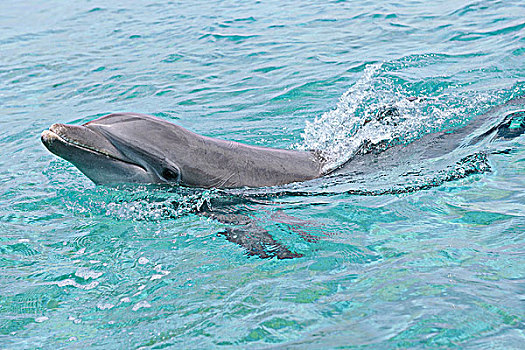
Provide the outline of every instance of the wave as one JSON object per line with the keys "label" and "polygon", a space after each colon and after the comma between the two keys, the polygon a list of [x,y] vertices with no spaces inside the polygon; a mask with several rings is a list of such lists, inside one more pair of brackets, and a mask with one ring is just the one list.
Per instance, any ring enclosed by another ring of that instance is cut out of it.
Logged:
{"label": "wave", "polygon": [[328,173],[341,166],[358,154],[396,145],[409,143],[426,134],[462,124],[472,116],[478,114],[499,100],[499,95],[491,93],[461,92],[456,91],[447,93],[442,91],[426,94],[416,91],[417,84],[400,83],[394,74],[388,74],[389,67],[383,63],[374,63],[366,67],[361,78],[341,96],[335,109],[325,113],[311,122],[307,122],[304,131],[301,135],[304,141],[298,148],[315,150],[327,161],[323,171]]}

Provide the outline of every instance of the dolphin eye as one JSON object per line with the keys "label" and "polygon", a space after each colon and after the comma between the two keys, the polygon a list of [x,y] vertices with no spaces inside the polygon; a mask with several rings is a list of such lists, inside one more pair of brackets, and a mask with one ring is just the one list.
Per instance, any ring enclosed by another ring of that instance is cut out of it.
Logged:
{"label": "dolphin eye", "polygon": [[179,176],[178,172],[173,171],[173,170],[166,168],[165,167],[162,171],[161,175],[166,181],[171,182],[175,182],[179,181]]}

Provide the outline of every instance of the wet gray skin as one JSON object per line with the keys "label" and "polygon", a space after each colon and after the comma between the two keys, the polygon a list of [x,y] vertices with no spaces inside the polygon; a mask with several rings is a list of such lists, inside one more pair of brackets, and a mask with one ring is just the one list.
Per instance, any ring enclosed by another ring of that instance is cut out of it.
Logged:
{"label": "wet gray skin", "polygon": [[189,187],[216,188],[258,187],[279,185],[308,180],[321,176],[322,160],[312,152],[256,147],[235,142],[216,139],[199,135],[164,120],[146,115],[130,113],[111,114],[78,126],[61,124],[55,124],[41,134],[41,140],[48,150],[72,163],[96,184],[150,183],[154,184],[175,183]]}

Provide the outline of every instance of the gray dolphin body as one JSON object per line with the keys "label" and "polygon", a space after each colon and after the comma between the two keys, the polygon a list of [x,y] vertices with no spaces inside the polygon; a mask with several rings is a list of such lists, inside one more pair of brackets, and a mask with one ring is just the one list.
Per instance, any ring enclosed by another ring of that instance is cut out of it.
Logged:
{"label": "gray dolphin body", "polygon": [[41,140],[48,150],[72,163],[89,178],[97,184],[148,183],[158,184],[167,183],[176,183],[187,187],[216,188],[261,187],[278,185],[309,180],[322,176],[323,160],[312,152],[256,147],[198,135],[170,122],[151,116],[132,113],[107,115],[79,126],[60,124],[55,124],[41,134]]}
{"label": "gray dolphin body", "polygon": [[[229,188],[273,186],[309,180],[326,175],[322,170],[325,161],[314,152],[256,147],[199,135],[167,121],[151,116],[133,113],[109,114],[80,126],[60,124],[55,124],[41,134],[42,142],[51,152],[71,162],[90,179],[98,184],[149,183],[155,184],[174,183],[189,187],[212,188]],[[357,154],[343,166],[333,170],[334,174],[344,173],[351,174],[357,172],[363,174],[398,166],[408,159],[413,162],[436,157],[489,138],[513,138],[525,133],[525,98],[516,98],[494,107],[484,114],[475,118],[462,128],[427,134],[420,139],[407,145],[396,145],[378,153],[371,151]],[[493,120],[497,124],[484,127]],[[482,134],[476,135],[481,130]]]}

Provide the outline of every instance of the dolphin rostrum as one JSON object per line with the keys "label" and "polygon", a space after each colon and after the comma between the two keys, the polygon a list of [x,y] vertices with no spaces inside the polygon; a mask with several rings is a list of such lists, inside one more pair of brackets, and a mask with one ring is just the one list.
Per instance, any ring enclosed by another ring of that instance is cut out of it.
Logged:
{"label": "dolphin rostrum", "polygon": [[314,152],[258,147],[198,135],[170,122],[151,116],[133,113],[121,113],[107,115],[79,126],[62,124],[55,124],[41,134],[41,140],[48,150],[72,163],[89,178],[97,184],[148,183],[157,184],[172,183],[190,187],[215,188],[261,187],[278,185],[309,180],[322,176],[323,159]]}

